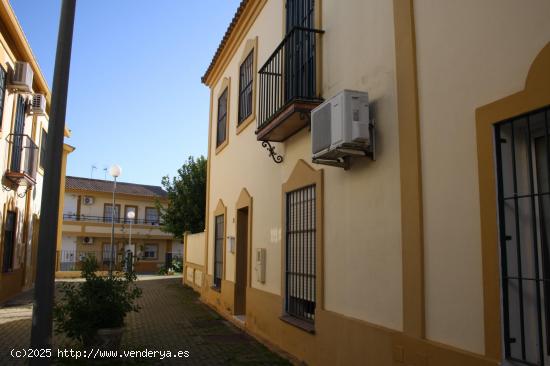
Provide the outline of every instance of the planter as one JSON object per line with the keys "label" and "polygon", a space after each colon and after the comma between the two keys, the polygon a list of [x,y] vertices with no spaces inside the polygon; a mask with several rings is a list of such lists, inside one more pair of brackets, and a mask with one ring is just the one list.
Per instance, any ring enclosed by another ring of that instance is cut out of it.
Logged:
{"label": "planter", "polygon": [[95,348],[102,350],[119,350],[124,330],[123,326],[119,328],[109,328],[99,329],[96,333],[90,345]]}

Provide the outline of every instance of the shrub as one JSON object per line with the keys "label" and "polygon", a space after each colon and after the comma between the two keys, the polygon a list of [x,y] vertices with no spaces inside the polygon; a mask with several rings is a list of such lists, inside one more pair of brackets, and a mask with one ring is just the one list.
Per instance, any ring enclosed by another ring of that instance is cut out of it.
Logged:
{"label": "shrub", "polygon": [[62,297],[56,304],[54,308],[55,329],[57,333],[64,333],[69,337],[79,341],[86,345],[92,341],[98,329],[109,328],[118,328],[123,326],[126,314],[133,311],[139,311],[140,307],[135,302],[141,296],[142,292],[134,283],[136,276],[134,272],[128,272],[119,277],[113,276],[104,277],[96,275],[99,265],[94,257],[85,257],[82,262],[82,277],[86,280],[81,283],[63,283],[60,290]]}

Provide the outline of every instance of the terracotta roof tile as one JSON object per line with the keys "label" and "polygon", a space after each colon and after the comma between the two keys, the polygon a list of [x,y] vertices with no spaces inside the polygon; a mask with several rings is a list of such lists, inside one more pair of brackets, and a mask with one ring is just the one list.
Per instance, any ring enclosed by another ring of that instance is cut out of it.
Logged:
{"label": "terracotta roof tile", "polygon": [[[67,176],[65,186],[66,189],[81,190],[100,192],[112,192],[114,182],[105,180],[84,178],[80,177]],[[140,196],[159,197],[167,198],[167,193],[161,186],[155,186],[138,184],[121,182],[117,182],[117,193]]]}
{"label": "terracotta roof tile", "polygon": [[239,6],[220,43],[212,59],[210,64],[201,79],[201,83],[205,83],[206,79],[220,56],[223,49],[232,32],[240,18],[248,2],[253,0],[242,0]]}

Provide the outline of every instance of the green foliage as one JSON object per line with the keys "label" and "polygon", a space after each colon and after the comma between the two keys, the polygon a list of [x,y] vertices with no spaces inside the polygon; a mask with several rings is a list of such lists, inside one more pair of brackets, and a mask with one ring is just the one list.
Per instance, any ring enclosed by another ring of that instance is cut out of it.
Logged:
{"label": "green foliage", "polygon": [[183,262],[182,258],[178,257],[178,258],[173,259],[172,264],[172,268],[174,272],[178,273],[182,273],[183,271]]}
{"label": "green foliage", "polygon": [[162,178],[162,185],[168,193],[168,203],[166,207],[162,207],[158,201],[157,204],[162,220],[164,224],[162,228],[165,231],[171,233],[177,238],[181,238],[184,232],[189,231],[193,233],[204,231],[204,225],[206,198],[206,187],[207,161],[202,155],[195,160],[193,157],[189,157],[187,162],[178,171],[177,176],[170,179],[169,175]]}
{"label": "green foliage", "polygon": [[96,272],[99,266],[95,257],[87,257],[82,260],[82,277],[86,280],[81,283],[62,283],[60,291],[62,296],[54,308],[55,329],[57,333],[64,333],[69,337],[85,344],[90,344],[98,329],[123,327],[126,314],[132,311],[139,311],[140,307],[135,302],[142,295],[142,290],[135,285],[136,276],[134,272],[125,273],[123,277],[112,276],[106,277],[97,276]]}
{"label": "green foliage", "polygon": [[183,271],[183,262],[182,258],[177,257],[172,260],[172,261],[171,265],[169,267],[165,266],[163,266],[158,270],[157,274],[162,275],[172,275],[175,273],[182,273]]}

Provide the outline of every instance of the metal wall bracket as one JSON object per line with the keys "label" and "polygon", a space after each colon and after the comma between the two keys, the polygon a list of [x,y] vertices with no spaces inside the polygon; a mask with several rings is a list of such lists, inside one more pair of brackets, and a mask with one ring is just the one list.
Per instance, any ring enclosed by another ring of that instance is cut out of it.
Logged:
{"label": "metal wall bracket", "polygon": [[375,155],[376,147],[375,120],[371,119],[369,126],[370,134],[371,138],[370,145],[367,149],[363,147],[352,146],[342,147],[332,150],[333,153],[331,157],[312,158],[313,163],[343,168],[345,170],[349,170],[351,166],[351,161],[353,157],[368,157],[375,162],[376,158],[376,153]]}
{"label": "metal wall bracket", "polygon": [[269,155],[273,160],[274,162],[278,164],[283,162],[284,158],[275,151],[275,147],[271,145],[269,141],[263,141],[262,143],[262,147],[266,148],[268,150],[269,154]]}
{"label": "metal wall bracket", "polygon": [[28,185],[22,193],[19,193],[19,188],[20,186],[15,187],[17,188],[11,188],[7,186],[4,184],[2,184],[2,191],[5,192],[10,192],[12,191],[16,193],[16,194],[19,198],[23,198],[26,196],[30,189],[30,188]]}

